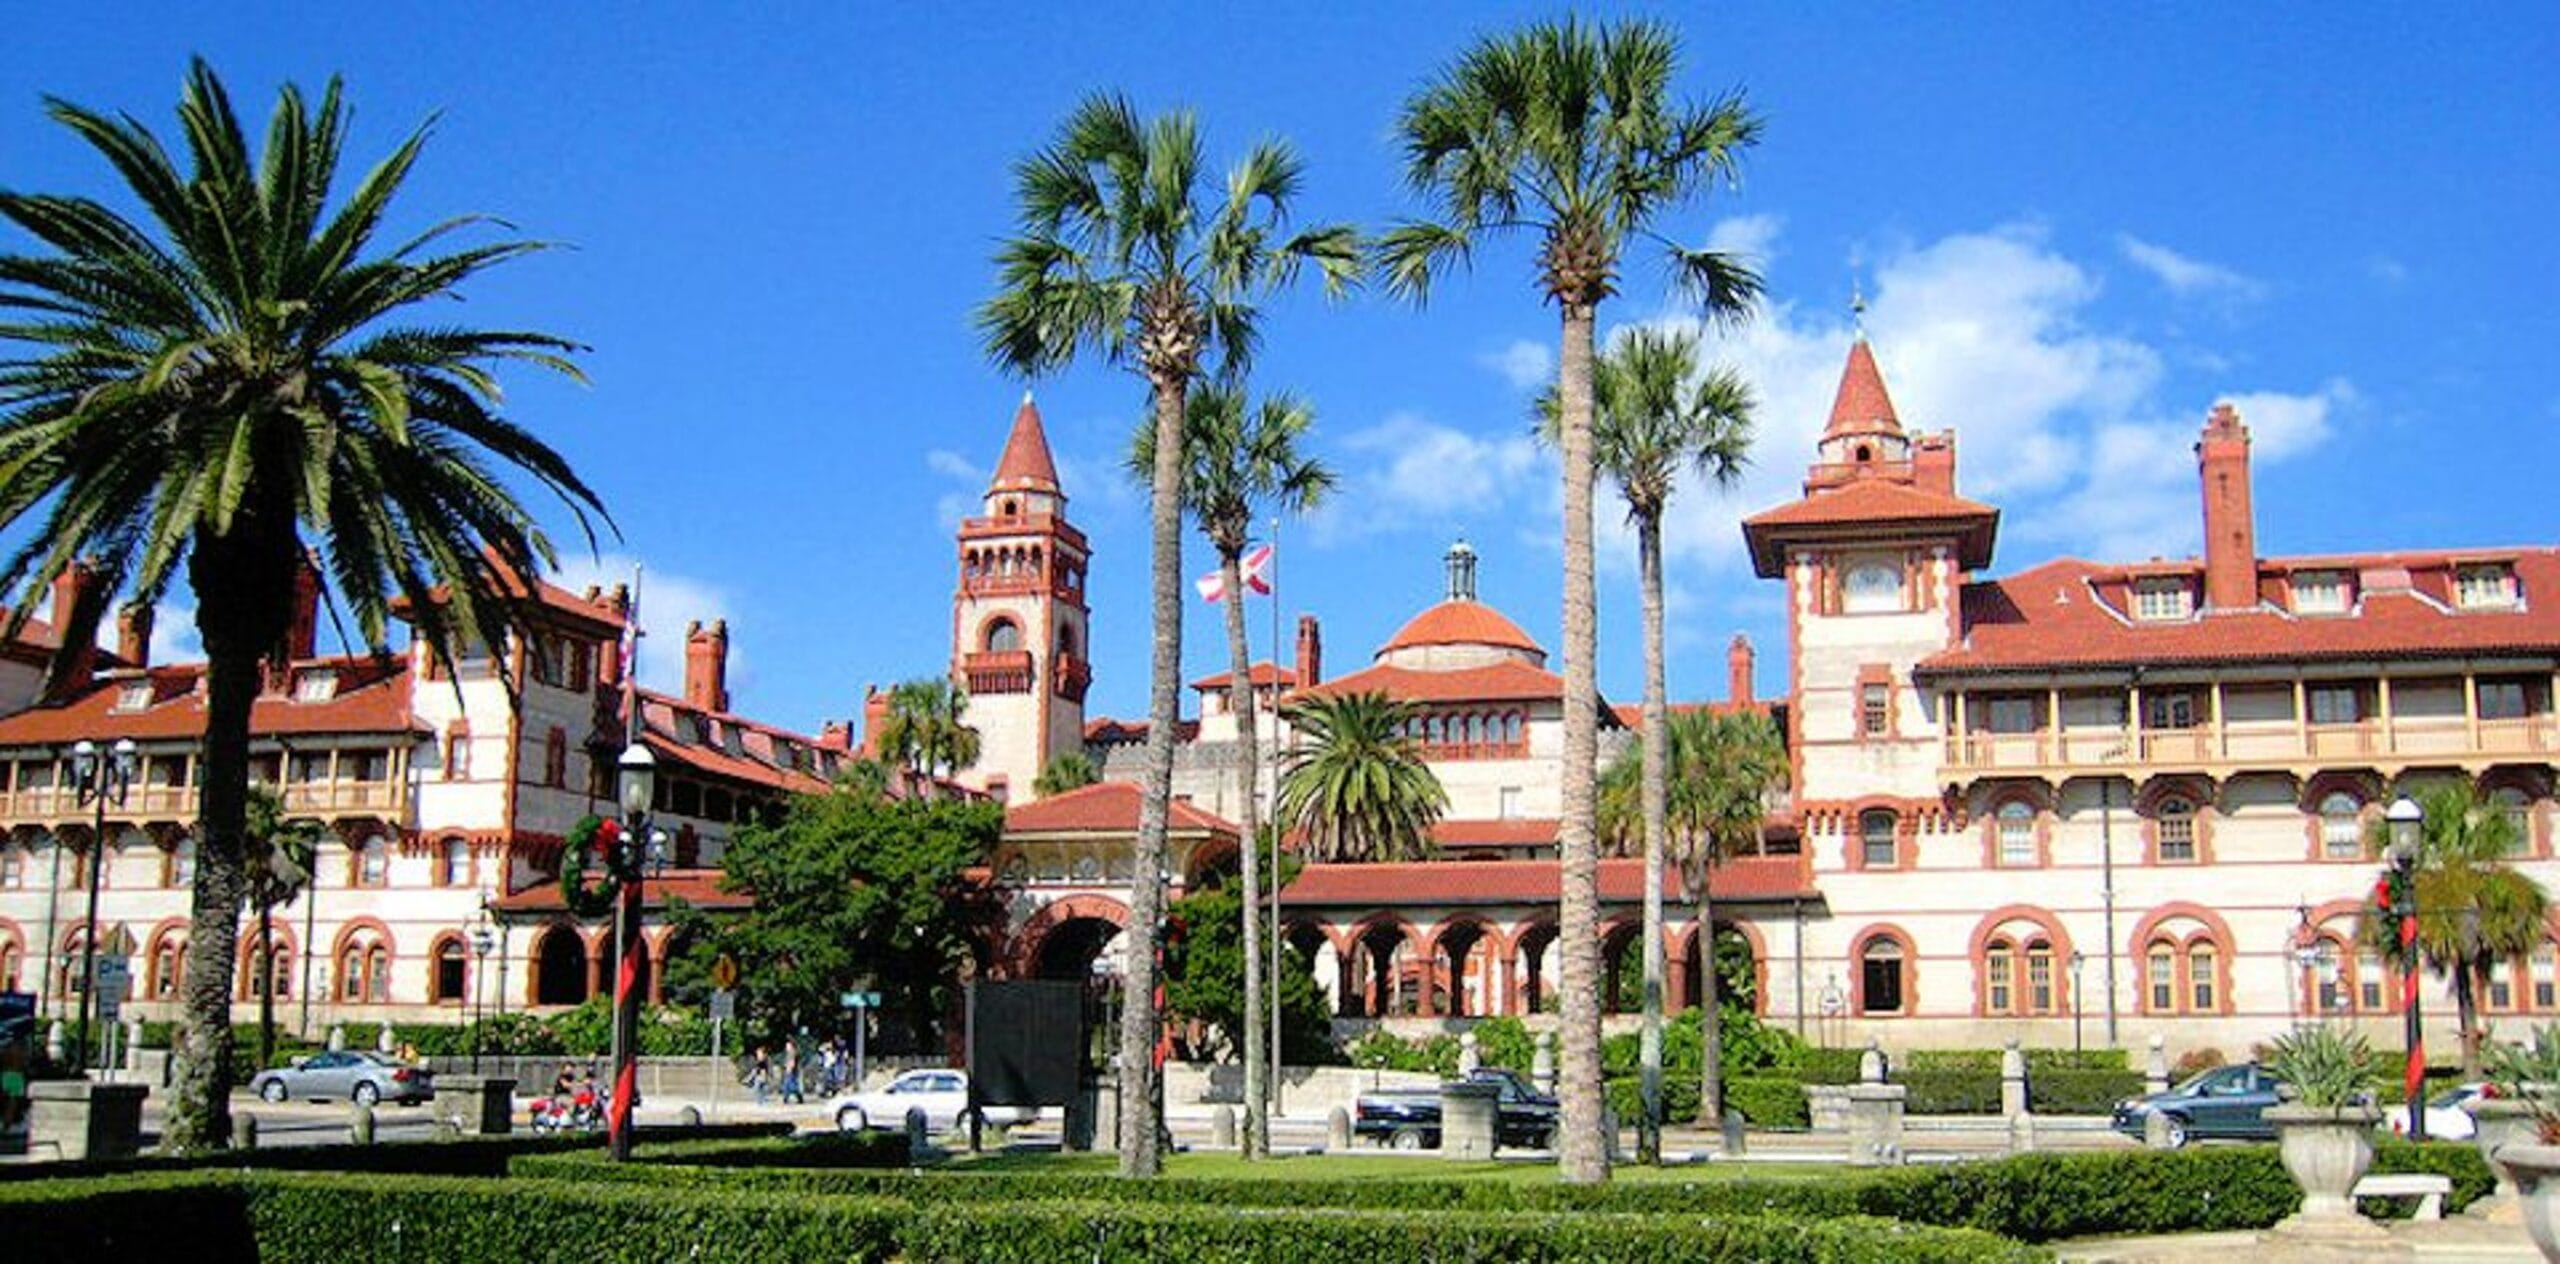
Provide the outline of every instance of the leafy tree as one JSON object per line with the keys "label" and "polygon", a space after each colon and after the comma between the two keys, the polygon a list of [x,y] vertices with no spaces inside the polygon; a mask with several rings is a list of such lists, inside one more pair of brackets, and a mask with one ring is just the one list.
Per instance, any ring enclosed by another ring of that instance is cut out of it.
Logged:
{"label": "leafy tree", "polygon": [[[1213,1029],[1221,1058],[1252,1052],[1249,1041],[1259,1035],[1261,1023],[1249,1024],[1256,1036],[1243,1036],[1260,998],[1248,996],[1244,984],[1251,978],[1241,945],[1246,916],[1241,883],[1219,880],[1172,903],[1170,917],[1184,928],[1167,956],[1166,1010],[1170,1017],[1198,1021]],[[1303,1066],[1330,1061],[1334,1056],[1328,1008],[1306,956],[1287,946],[1281,946],[1282,1042],[1284,1057]]]}
{"label": "leafy tree", "polygon": [[265,974],[254,983],[259,998],[259,1028],[256,1067],[271,1067],[274,1057],[274,962],[266,956],[274,947],[272,910],[293,902],[310,885],[323,826],[310,818],[286,819],[281,794],[261,782],[250,787],[244,835],[245,900],[258,916],[258,959]]}
{"label": "leafy tree", "polygon": [[[2427,970],[2452,982],[2457,1007],[2464,1077],[2477,1080],[2482,1073],[2479,999],[2495,967],[2527,959],[2548,937],[2549,896],[2539,883],[2507,863],[2520,849],[2516,823],[2495,804],[2480,799],[2466,783],[2432,784],[2417,796],[2423,815],[2416,870],[2417,956]],[[2409,968],[2393,921],[2369,895],[2358,935],[2396,972]],[[2388,822],[2376,821],[2367,834],[2368,851],[2379,858],[2390,842]]]}
{"label": "leafy tree", "polygon": [[[1272,139],[1253,146],[1218,185],[1208,180],[1196,118],[1184,111],[1144,119],[1120,96],[1096,93],[1077,106],[1049,146],[1015,164],[1020,233],[998,250],[999,290],[976,314],[989,357],[1017,373],[1044,375],[1088,353],[1139,372],[1148,385],[1158,444],[1150,477],[1152,658],[1146,769],[1133,872],[1154,873],[1164,868],[1175,729],[1180,719],[1182,432],[1189,390],[1213,361],[1230,374],[1242,372],[1259,338],[1256,302],[1313,264],[1331,293],[1340,294],[1358,277],[1360,244],[1350,227],[1330,225],[1291,232],[1288,215],[1302,178],[1301,162],[1286,143]],[[1162,914],[1160,890],[1141,882],[1132,901],[1129,988],[1120,1033],[1122,1174],[1155,1175],[1161,1168],[1151,1051],[1160,1021],[1154,1011],[1155,931]]]}
{"label": "leafy tree", "polygon": [[1097,783],[1101,779],[1099,770],[1088,755],[1079,751],[1068,751],[1052,757],[1034,780],[1033,791],[1039,797],[1050,797]]}
{"label": "leafy tree", "polygon": [[[502,645],[518,609],[508,597],[557,558],[509,482],[518,473],[561,497],[589,538],[603,505],[556,452],[499,411],[497,369],[519,363],[577,378],[573,343],[547,334],[457,324],[449,300],[483,270],[542,248],[525,240],[450,247],[452,235],[490,220],[453,218],[384,251],[374,240],[427,139],[416,130],[333,205],[333,186],[350,116],[334,79],[316,104],[283,87],[256,156],[218,76],[201,60],[192,65],[179,103],[187,170],[137,121],[49,99],[48,112],[108,161],[143,214],[138,222],[89,197],[0,192],[0,214],[35,239],[44,253],[0,257],[0,393],[0,529],[33,524],[0,567],[0,592],[23,585],[20,611],[79,558],[93,559],[107,593],[130,585],[135,603],[156,605],[184,567],[208,664],[199,845],[176,1072],[164,1145],[189,1152],[227,1144],[235,1054],[228,1021],[244,883],[250,718],[264,659],[285,639],[299,569],[313,556],[366,644],[382,649],[395,595],[430,646]],[[62,633],[66,648],[89,642],[99,611],[89,608]],[[405,325],[428,302],[440,304],[431,324]]]}
{"label": "leafy tree", "polygon": [[1317,696],[1291,705],[1282,714],[1303,740],[1285,756],[1279,778],[1275,825],[1284,833],[1298,833],[1300,857],[1319,862],[1410,860],[1431,852],[1430,828],[1447,808],[1447,794],[1407,730],[1416,709],[1376,691]]}
{"label": "leafy tree", "polygon": [[974,765],[980,754],[980,734],[964,721],[969,701],[966,691],[946,677],[934,676],[901,682],[892,687],[875,746],[881,758],[904,768],[909,786],[926,786],[933,777],[945,777]]}
{"label": "leafy tree", "polygon": [[[1644,664],[1640,792],[1644,858],[1642,984],[1640,1158],[1659,1163],[1664,960],[1663,887],[1667,709],[1663,639],[1661,519],[1684,467],[1726,489],[1737,483],[1748,460],[1754,402],[1748,385],[1730,368],[1700,375],[1697,334],[1640,326],[1623,334],[1595,365],[1594,461],[1621,489],[1637,537]],[[1560,427],[1560,405],[1552,387],[1540,399],[1541,432],[1552,444]],[[1711,1085],[1701,1110],[1717,1106]]]}
{"label": "leafy tree", "polygon": [[[1334,486],[1334,474],[1320,460],[1299,451],[1299,441],[1314,422],[1312,408],[1284,393],[1251,408],[1241,385],[1218,383],[1203,387],[1188,398],[1183,438],[1184,502],[1219,557],[1230,660],[1230,699],[1239,734],[1238,776],[1244,889],[1238,906],[1243,922],[1245,1158],[1259,1157],[1267,1146],[1266,1036],[1264,1029],[1259,844],[1259,755],[1241,562],[1259,506],[1294,512],[1310,510]],[[1136,434],[1129,466],[1138,473],[1152,470],[1156,446],[1153,425],[1142,425]]]}
{"label": "leafy tree", "polygon": [[1567,17],[1481,40],[1408,99],[1398,123],[1410,186],[1437,202],[1438,220],[1399,223],[1380,242],[1377,260],[1391,291],[1419,300],[1438,273],[1465,264],[1482,234],[1519,228],[1536,236],[1541,290],[1560,310],[1562,341],[1557,389],[1563,493],[1563,691],[1560,942],[1562,961],[1560,1168],[1571,1182],[1606,1180],[1600,1064],[1600,961],[1594,792],[1597,763],[1596,603],[1592,562],[1594,332],[1599,304],[1615,292],[1624,251],[1648,238],[1667,246],[1670,270],[1714,318],[1734,318],[1748,310],[1759,278],[1727,253],[1672,245],[1651,229],[1656,216],[1736,172],[1740,152],[1756,142],[1760,124],[1736,96],[1699,106],[1675,106],[1669,98],[1679,50],[1670,27],[1645,20],[1595,27]]}
{"label": "leafy tree", "polygon": [[957,983],[972,948],[1002,916],[1002,910],[966,872],[986,860],[1001,833],[1002,809],[988,802],[926,799],[892,800],[842,790],[794,798],[779,824],[745,826],[724,854],[722,890],[753,895],[754,906],[736,914],[683,908],[675,918],[688,947],[670,971],[671,985],[697,987],[724,952],[739,964],[739,1006],[746,1030],[769,1042],[801,1030],[834,1031],[846,1022],[838,994],[864,984],[884,993],[884,1016],[898,1016],[915,1041],[927,1046],[957,1002]]}

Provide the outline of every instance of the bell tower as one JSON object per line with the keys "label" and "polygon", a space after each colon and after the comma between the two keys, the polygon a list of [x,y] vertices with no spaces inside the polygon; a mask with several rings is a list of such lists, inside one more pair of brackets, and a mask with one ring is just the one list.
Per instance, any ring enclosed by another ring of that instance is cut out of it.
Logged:
{"label": "bell tower", "polygon": [[1037,406],[1026,392],[984,498],[983,515],[964,520],[958,534],[958,585],[955,593],[951,675],[970,695],[965,720],[980,733],[980,759],[958,779],[1015,803],[1032,798],[1032,783],[1051,757],[1083,748],[1083,706],[1090,679],[1086,577],[1090,551],[1086,539],[1065,517],[1065,500]]}

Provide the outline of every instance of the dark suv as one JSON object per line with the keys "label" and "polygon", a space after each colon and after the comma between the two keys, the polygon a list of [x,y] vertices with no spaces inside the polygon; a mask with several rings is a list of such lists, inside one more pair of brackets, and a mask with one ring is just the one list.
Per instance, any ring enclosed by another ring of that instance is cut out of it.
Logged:
{"label": "dark suv", "polygon": [[2141,1140],[2146,1134],[2146,1118],[2156,1112],[2164,1117],[2167,1143],[2171,1148],[2182,1147],[2191,1139],[2273,1140],[2275,1132],[2263,1113],[2279,1102],[2279,1080],[2267,1069],[2251,1062],[2206,1070],[2165,1091],[2119,1102],[2111,1119],[2114,1129]]}

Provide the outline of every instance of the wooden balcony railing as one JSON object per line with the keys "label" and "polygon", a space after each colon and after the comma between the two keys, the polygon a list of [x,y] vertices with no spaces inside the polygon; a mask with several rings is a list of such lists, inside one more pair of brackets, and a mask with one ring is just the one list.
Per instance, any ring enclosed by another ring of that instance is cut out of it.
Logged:
{"label": "wooden balcony railing", "polygon": [[2560,740],[2560,721],[2547,714],[2519,718],[2475,721],[2460,717],[2403,717],[2387,724],[2377,718],[2337,724],[2301,724],[2289,719],[2132,730],[2101,726],[2008,733],[1975,732],[1949,735],[1943,756],[1950,768],[1968,772],[2068,773],[2129,764],[2231,769],[2260,766],[2282,767],[2349,759],[2390,761],[2445,757],[2486,762],[2517,758],[2548,760]]}

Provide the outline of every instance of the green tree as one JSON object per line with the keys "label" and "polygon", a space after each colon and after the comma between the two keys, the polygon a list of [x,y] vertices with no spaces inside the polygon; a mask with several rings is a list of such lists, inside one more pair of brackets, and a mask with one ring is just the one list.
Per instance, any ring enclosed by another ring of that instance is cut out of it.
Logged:
{"label": "green tree", "polygon": [[[1767,794],[1787,782],[1788,762],[1782,736],[1770,718],[1761,712],[1692,710],[1668,717],[1661,745],[1661,833],[1650,834],[1652,805],[1646,801],[1651,760],[1643,738],[1608,769],[1600,789],[1600,824],[1603,836],[1624,852],[1630,841],[1662,839],[1661,860],[1647,860],[1656,875],[1665,862],[1679,867],[1685,895],[1696,903],[1698,925],[1715,926],[1709,880],[1717,861],[1753,849],[1765,825]],[[1722,1023],[1705,1029],[1701,1061],[1700,1124],[1711,1127],[1722,1118]],[[1721,1012],[1720,985],[1725,972],[1715,969],[1702,977],[1702,1008]],[[1658,974],[1649,975],[1648,988],[1659,999]]]}
{"label": "green tree", "polygon": [[1279,780],[1274,824],[1283,834],[1298,833],[1300,857],[1317,862],[1401,861],[1427,856],[1433,849],[1429,830],[1447,808],[1447,794],[1408,731],[1419,712],[1380,691],[1319,696],[1290,705],[1282,714],[1301,739],[1283,759]]}
{"label": "green tree", "polygon": [[[503,643],[518,609],[506,596],[557,559],[506,477],[520,473],[562,498],[590,540],[603,505],[556,452],[499,411],[497,370],[516,363],[575,377],[574,343],[546,334],[457,324],[449,300],[484,270],[542,248],[525,240],[450,247],[452,234],[489,221],[453,218],[384,251],[374,239],[425,145],[425,129],[413,132],[333,206],[333,187],[350,114],[334,79],[315,105],[285,86],[256,156],[214,71],[194,62],[179,103],[187,170],[137,121],[49,99],[48,112],[112,165],[144,217],[138,222],[89,197],[0,192],[0,214],[35,239],[44,253],[0,257],[0,339],[15,350],[0,362],[0,529],[34,524],[0,568],[0,591],[22,587],[21,611],[78,557],[93,557],[109,593],[130,584],[136,603],[156,604],[184,567],[208,664],[199,845],[184,1001],[165,1145],[186,1152],[227,1144],[235,1054],[228,1019],[244,885],[250,710],[261,685],[260,662],[286,638],[298,569],[313,555],[367,645],[382,648],[394,596],[436,651]],[[94,636],[94,609],[62,633],[67,647]],[[431,323],[402,324],[436,302]]]}
{"label": "green tree", "polygon": [[[1594,460],[1622,492],[1638,545],[1644,670],[1640,792],[1644,858],[1642,983],[1640,1160],[1658,1164],[1663,1072],[1662,1040],[1664,959],[1663,888],[1667,693],[1663,642],[1661,519],[1684,467],[1725,489],[1738,482],[1749,458],[1754,402],[1749,386],[1730,368],[1701,375],[1696,333],[1640,327],[1625,332],[1595,365]],[[1541,434],[1552,444],[1558,437],[1561,410],[1552,387],[1540,399]],[[1715,1105],[1711,1090],[1701,1109]]]}
{"label": "green tree", "polygon": [[[2548,937],[2549,896],[2541,885],[2506,862],[2521,851],[2517,823],[2495,804],[2480,799],[2466,783],[2444,783],[2428,786],[2417,796],[2423,815],[2415,881],[2418,913],[2417,956],[2425,969],[2452,982],[2458,1013],[2463,1074],[2473,1080],[2482,1074],[2479,998],[2496,967],[2528,958]],[[2360,938],[2396,972],[2408,969],[2408,960],[2388,919],[2369,897],[2360,925]],[[2368,851],[2379,859],[2390,840],[2387,821],[2376,821],[2368,833]]]}
{"label": "green tree", "polygon": [[[1259,879],[1259,756],[1241,563],[1259,507],[1299,513],[1314,507],[1335,484],[1331,470],[1298,446],[1315,419],[1311,407],[1284,392],[1252,408],[1241,385],[1215,382],[1189,395],[1183,437],[1184,503],[1219,557],[1230,662],[1230,700],[1239,735],[1237,770],[1240,812],[1243,938],[1245,1158],[1258,1158],[1267,1148],[1267,1040],[1261,1005],[1263,981]],[[1140,426],[1132,446],[1131,469],[1141,475],[1153,469],[1156,443],[1152,423]]]}
{"label": "green tree", "polygon": [[1033,785],[1034,795],[1045,798],[1097,783],[1101,779],[1099,770],[1088,755],[1079,751],[1068,751],[1051,758],[1035,779]]}
{"label": "green tree", "polygon": [[1002,808],[988,802],[926,799],[893,800],[843,789],[793,799],[778,825],[746,825],[724,854],[722,890],[753,896],[753,906],[737,913],[684,909],[676,919],[687,948],[670,973],[670,985],[695,988],[723,952],[739,963],[740,1008],[749,1031],[770,1042],[802,1029],[835,1031],[847,1020],[837,1002],[841,992],[864,985],[883,992],[885,1016],[898,1016],[913,1039],[927,1047],[956,1002],[961,968],[1002,911],[967,872],[986,861],[1002,832]]}
{"label": "green tree", "polygon": [[1563,492],[1562,703],[1559,944],[1562,960],[1560,1168],[1569,1182],[1606,1180],[1600,1057],[1600,958],[1594,792],[1597,771],[1596,600],[1592,565],[1593,347],[1598,305],[1615,291],[1624,252],[1645,239],[1666,245],[1670,270],[1714,318],[1739,317],[1757,293],[1758,277],[1727,253],[1670,244],[1650,228],[1656,216],[1732,173],[1761,126],[1736,96],[1700,106],[1675,106],[1669,97],[1679,60],[1677,38],[1665,24],[1632,20],[1597,28],[1567,17],[1481,40],[1409,99],[1397,124],[1410,185],[1437,203],[1439,220],[1402,222],[1382,237],[1377,259],[1391,291],[1420,300],[1436,274],[1466,262],[1482,234],[1519,228],[1537,237],[1540,289],[1561,311],[1561,344],[1557,388]]}
{"label": "green tree", "polygon": [[272,1066],[274,1055],[274,993],[275,963],[266,956],[274,947],[272,910],[295,901],[312,881],[317,850],[325,828],[315,819],[286,817],[280,793],[261,783],[250,786],[243,838],[245,900],[258,916],[257,958],[265,974],[254,983],[259,1002],[259,1032],[256,1068]]}
{"label": "green tree", "polygon": [[[1241,883],[1221,880],[1202,887],[1173,902],[1169,916],[1184,929],[1167,954],[1166,1006],[1169,1017],[1199,1021],[1214,1030],[1222,1058],[1250,1051],[1247,1042],[1260,1036],[1242,1036],[1259,998],[1248,998],[1244,984],[1252,977],[1241,947],[1246,914]],[[1333,1056],[1328,1009],[1308,959],[1284,944],[1279,947],[1283,1056],[1302,1065],[1328,1062]],[[1260,1022],[1250,1025],[1259,1034]]]}
{"label": "green tree", "polygon": [[927,787],[933,778],[945,777],[974,765],[980,754],[980,734],[965,721],[969,699],[965,690],[946,677],[934,676],[900,682],[892,687],[875,746],[880,756],[904,769],[909,787]]}
{"label": "green tree", "polygon": [[[1164,868],[1175,729],[1180,719],[1182,433],[1189,390],[1213,362],[1232,375],[1248,364],[1259,334],[1256,301],[1315,265],[1330,293],[1339,294],[1358,277],[1360,243],[1347,225],[1290,230],[1289,211],[1302,179],[1302,165],[1288,144],[1272,139],[1253,146],[1218,185],[1209,181],[1196,119],[1186,111],[1142,118],[1123,97],[1098,93],[1078,105],[1051,144],[1015,165],[1020,234],[998,250],[999,289],[976,314],[987,352],[998,364],[1027,375],[1046,374],[1088,354],[1137,371],[1147,382],[1158,444],[1150,477],[1152,662],[1146,766],[1133,872],[1154,873]],[[1120,1033],[1122,1174],[1142,1177],[1160,1172],[1153,1085],[1155,930],[1162,917],[1161,891],[1140,882],[1132,902],[1128,992]]]}

